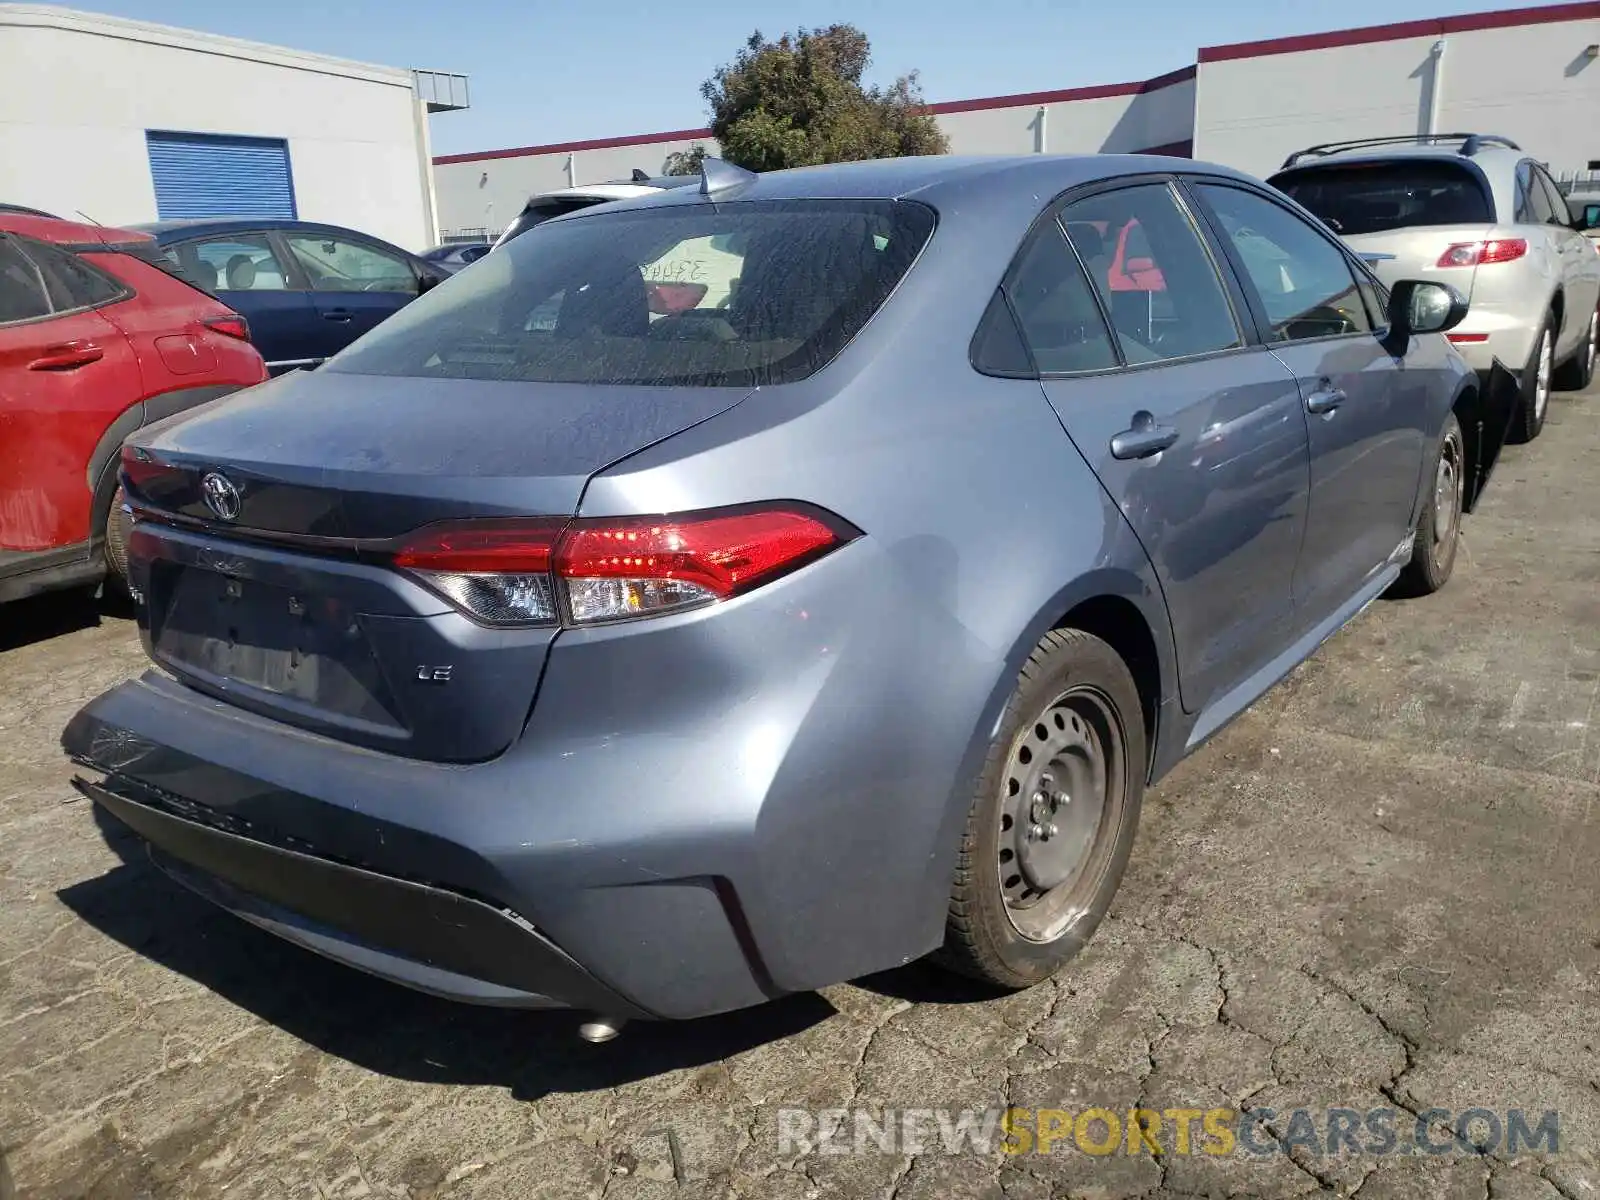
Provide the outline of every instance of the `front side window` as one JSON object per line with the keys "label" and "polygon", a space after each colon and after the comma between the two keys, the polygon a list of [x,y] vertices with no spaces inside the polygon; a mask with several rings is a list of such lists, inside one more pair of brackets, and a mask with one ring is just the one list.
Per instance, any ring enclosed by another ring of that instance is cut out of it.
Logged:
{"label": "front side window", "polygon": [[1489,193],[1472,168],[1449,161],[1407,160],[1399,161],[1303,168],[1274,176],[1270,182],[1343,236],[1379,233],[1396,229],[1427,226],[1488,225],[1495,220]]}
{"label": "front side window", "polygon": [[263,235],[239,235],[179,245],[167,250],[166,255],[178,268],[184,278],[211,292],[238,291],[286,290],[289,286],[286,273],[267,237]]}
{"label": "front side window", "polygon": [[748,387],[803,379],[829,362],[886,301],[934,230],[933,211],[913,202],[809,200],[686,205],[595,213],[540,225],[432,290],[331,360],[326,369],[365,374],[552,382]]}
{"label": "front side window", "polygon": [[1288,341],[1371,331],[1373,327],[1348,260],[1342,251],[1307,221],[1261,196],[1235,187],[1201,184],[1196,188],[1215,213],[1262,303],[1274,340]]}
{"label": "front side window", "polygon": [[42,275],[35,265],[8,236],[0,236],[0,325],[16,322],[34,320],[50,314],[51,310]]}
{"label": "front side window", "polygon": [[337,237],[310,233],[286,233],[285,239],[292,253],[310,280],[314,290],[340,292],[398,292],[415,294],[418,290],[418,280],[409,263],[399,256],[362,243]]}
{"label": "front side window", "polygon": [[1105,307],[1125,362],[1134,364],[1206,354],[1240,346],[1243,342],[1224,286],[1197,230],[1167,184],[1150,184],[1098,194],[1069,205],[1063,212],[1063,224]]}

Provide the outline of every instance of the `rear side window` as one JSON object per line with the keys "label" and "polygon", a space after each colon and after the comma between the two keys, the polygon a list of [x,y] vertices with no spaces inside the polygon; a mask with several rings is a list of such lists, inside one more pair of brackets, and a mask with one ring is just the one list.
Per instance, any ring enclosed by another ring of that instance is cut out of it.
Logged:
{"label": "rear side window", "polygon": [[1117,359],[1098,305],[1081,266],[1053,220],[1039,230],[1020,257],[1010,280],[1005,285],[1024,337],[1040,372],[1050,373],[1093,371],[1117,366]]}
{"label": "rear side window", "polygon": [[51,308],[41,273],[31,260],[23,254],[10,237],[0,236],[0,325],[37,319],[50,314]]}
{"label": "rear side window", "polygon": [[236,235],[228,237],[181,244],[168,250],[167,255],[178,267],[183,278],[211,292],[236,291],[287,290],[289,286],[287,274],[269,239],[263,235]]}
{"label": "rear side window", "polygon": [[128,295],[128,289],[87,264],[74,253],[43,243],[29,242],[27,253],[40,268],[53,307],[57,312],[95,307]]}
{"label": "rear side window", "polygon": [[744,387],[803,379],[830,361],[885,302],[927,241],[936,222],[932,210],[914,202],[814,200],[707,204],[602,212],[543,225],[432,290],[331,360],[326,370],[379,375],[545,382]]}
{"label": "rear side window", "polygon": [[1277,175],[1270,181],[1341,235],[1360,235],[1410,227],[1433,226],[1485,225],[1494,223],[1493,204],[1482,182],[1470,169],[1451,162],[1417,160],[1309,168]]}

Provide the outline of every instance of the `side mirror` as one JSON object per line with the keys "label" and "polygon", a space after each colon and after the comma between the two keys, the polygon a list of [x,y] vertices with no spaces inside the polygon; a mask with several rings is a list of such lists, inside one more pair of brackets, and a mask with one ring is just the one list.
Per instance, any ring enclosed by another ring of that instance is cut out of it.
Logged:
{"label": "side mirror", "polygon": [[1455,287],[1443,283],[1415,280],[1401,280],[1391,290],[1388,315],[1391,329],[1396,335],[1405,336],[1445,332],[1459,325],[1468,313],[1468,301]]}
{"label": "side mirror", "polygon": [[1585,203],[1579,216],[1574,222],[1575,231],[1584,232],[1600,229],[1600,203]]}
{"label": "side mirror", "polygon": [[430,270],[419,270],[417,276],[418,282],[417,295],[426,293],[441,282],[443,277]]}

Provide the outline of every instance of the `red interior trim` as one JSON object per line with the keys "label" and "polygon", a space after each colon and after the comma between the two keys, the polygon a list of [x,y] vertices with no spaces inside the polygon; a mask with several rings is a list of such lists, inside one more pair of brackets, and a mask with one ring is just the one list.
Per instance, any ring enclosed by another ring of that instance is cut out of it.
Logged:
{"label": "red interior trim", "polygon": [[1498,29],[1600,18],[1600,0],[1586,0],[1580,2],[1486,12],[1290,37],[1201,48],[1197,59],[1200,64],[1414,38],[1443,36],[1447,34]]}

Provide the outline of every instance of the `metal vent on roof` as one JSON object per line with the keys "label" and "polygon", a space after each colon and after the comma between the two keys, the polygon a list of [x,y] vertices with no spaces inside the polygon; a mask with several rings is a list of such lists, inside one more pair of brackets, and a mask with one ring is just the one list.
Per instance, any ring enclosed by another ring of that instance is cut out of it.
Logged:
{"label": "metal vent on roof", "polygon": [[412,71],[415,94],[426,104],[429,113],[462,110],[470,108],[470,94],[468,77],[464,74],[417,69]]}

